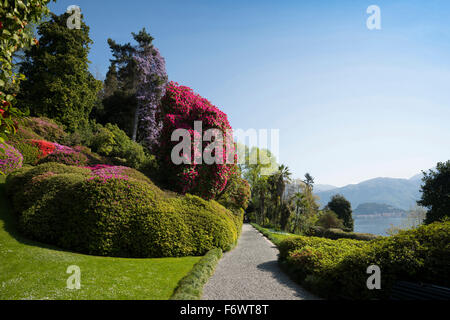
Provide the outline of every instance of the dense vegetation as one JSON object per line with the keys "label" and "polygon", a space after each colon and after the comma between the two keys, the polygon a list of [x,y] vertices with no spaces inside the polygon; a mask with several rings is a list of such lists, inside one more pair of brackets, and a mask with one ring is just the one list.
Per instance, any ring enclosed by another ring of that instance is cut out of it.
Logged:
{"label": "dense vegetation", "polygon": [[[401,280],[430,283],[443,286],[450,286],[450,279],[447,271],[450,258],[450,222],[435,223],[412,230],[403,231],[394,236],[382,238],[370,241],[362,241],[346,239],[333,240],[313,237],[306,237],[300,236],[287,238],[279,244],[280,254],[279,258],[281,263],[295,279],[316,293],[324,297],[331,298],[343,297],[355,299],[389,298],[390,289],[395,282]],[[368,275],[366,271],[369,265],[377,265],[382,269],[381,284],[382,290],[368,290],[366,283]]]}
{"label": "dense vegetation", "polygon": [[130,168],[117,166],[81,168],[54,163],[47,163],[31,168],[24,168],[8,176],[7,190],[12,200],[14,211],[19,218],[19,226],[23,233],[32,239],[51,244],[74,251],[98,255],[133,257],[156,257],[202,255],[214,247],[229,250],[236,241],[240,231],[242,217],[232,213],[214,201],[207,201],[194,196],[172,196],[163,192],[141,173]]}

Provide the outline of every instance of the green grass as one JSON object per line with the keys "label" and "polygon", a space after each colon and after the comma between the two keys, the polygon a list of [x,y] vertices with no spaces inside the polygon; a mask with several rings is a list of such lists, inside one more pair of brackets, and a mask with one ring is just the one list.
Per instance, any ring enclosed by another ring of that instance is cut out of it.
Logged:
{"label": "green grass", "polygon": [[282,232],[271,230],[273,229],[264,228],[254,223],[250,224],[254,227],[270,240],[277,246],[278,246],[281,241],[287,238],[294,237],[298,236],[299,235],[288,233],[280,233]]}
{"label": "green grass", "polygon": [[[4,193],[4,177],[0,177],[0,299],[139,299],[150,299],[154,300],[169,299],[177,286],[179,281],[186,276],[201,257],[138,259],[100,257],[85,255],[63,251],[55,247],[31,241],[20,236],[16,229],[15,220],[9,208]],[[71,290],[66,288],[66,283],[69,276],[66,271],[70,265],[78,265],[81,270],[81,290]]]}

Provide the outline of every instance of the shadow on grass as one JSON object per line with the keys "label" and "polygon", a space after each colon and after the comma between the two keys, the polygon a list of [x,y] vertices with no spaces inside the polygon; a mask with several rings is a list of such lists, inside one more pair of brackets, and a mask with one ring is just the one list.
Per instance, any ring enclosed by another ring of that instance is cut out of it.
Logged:
{"label": "shadow on grass", "polygon": [[4,230],[13,238],[20,243],[24,245],[32,246],[58,251],[72,253],[78,253],[72,251],[60,248],[53,245],[50,245],[31,240],[23,236],[19,231],[17,217],[13,213],[10,203],[6,194],[6,184],[4,181],[0,181],[0,220],[4,222]]}

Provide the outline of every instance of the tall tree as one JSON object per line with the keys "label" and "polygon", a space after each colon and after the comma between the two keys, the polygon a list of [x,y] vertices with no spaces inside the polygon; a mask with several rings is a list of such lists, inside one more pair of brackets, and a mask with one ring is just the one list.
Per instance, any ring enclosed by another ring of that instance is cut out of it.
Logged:
{"label": "tall tree", "polygon": [[119,44],[111,39],[107,39],[112,53],[111,65],[104,83],[105,86],[102,109],[95,112],[95,117],[101,124],[112,123],[116,124],[130,136],[133,140],[142,141],[148,146],[152,145],[160,126],[155,116],[156,107],[164,93],[164,88],[167,83],[167,75],[165,69],[165,62],[158,50],[152,43],[154,39],[144,28],[137,33],[132,33],[133,40],[138,44]]}
{"label": "tall tree", "polygon": [[134,57],[137,66],[138,74],[138,83],[136,97],[138,103],[135,112],[133,124],[132,140],[136,141],[139,126],[139,140],[150,149],[155,146],[157,138],[162,127],[161,121],[157,117],[158,106],[161,99],[165,92],[165,88],[168,79],[165,67],[165,60],[160,54],[159,50],[150,43],[154,39],[146,33],[144,28],[139,34],[133,34],[134,38],[140,44]]}
{"label": "tall tree", "polygon": [[326,208],[332,211],[337,214],[338,218],[342,220],[345,228],[350,229],[348,230],[353,231],[354,225],[354,223],[352,215],[351,203],[343,196],[338,194],[339,195],[334,195],[327,205]]}
{"label": "tall tree", "polygon": [[436,171],[432,170],[428,172],[423,172],[424,175],[422,179],[423,183],[421,187],[422,191],[422,197],[417,203],[427,208],[425,223],[427,224],[438,221],[450,216],[450,159],[446,163],[439,162],[436,167]]}
{"label": "tall tree", "polygon": [[81,29],[69,29],[66,24],[69,17],[68,12],[60,15],[51,14],[51,19],[38,26],[39,46],[33,47],[25,53],[25,60],[22,64],[20,70],[27,77],[28,81],[22,83],[18,97],[19,102],[33,115],[40,116],[46,116],[58,120],[70,130],[74,130],[81,124],[86,121],[97,99],[97,93],[101,88],[101,82],[96,80],[88,70],[89,66],[88,55],[92,41],[89,37],[89,28],[81,19]]}

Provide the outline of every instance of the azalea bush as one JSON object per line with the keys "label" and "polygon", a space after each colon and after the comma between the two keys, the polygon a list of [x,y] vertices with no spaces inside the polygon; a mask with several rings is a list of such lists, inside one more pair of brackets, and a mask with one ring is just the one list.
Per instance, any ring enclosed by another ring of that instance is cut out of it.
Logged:
{"label": "azalea bush", "polygon": [[[221,111],[206,99],[195,93],[188,87],[180,85],[171,81],[166,88],[166,92],[161,101],[161,107],[157,117],[162,121],[162,127],[158,141],[157,156],[161,166],[161,170],[165,173],[166,183],[178,192],[194,194],[206,199],[216,199],[226,186],[231,173],[235,170],[234,157],[234,146],[231,135],[231,127],[227,119],[227,115]],[[223,150],[215,155],[216,163],[210,164],[195,164],[194,160],[210,142],[203,141],[201,151],[194,143],[195,137],[200,138],[201,133],[194,130],[194,121],[201,121],[203,131],[210,129],[219,129],[223,136],[219,142]],[[191,154],[181,155],[191,164],[183,164],[177,165],[172,162],[171,157],[172,149],[180,142],[171,140],[172,134],[177,129],[185,129],[189,132],[191,139]],[[234,158],[230,159],[228,155]]]}
{"label": "azalea bush", "polygon": [[3,142],[0,142],[0,171],[4,174],[8,174],[12,172],[17,169],[22,167],[23,157],[21,153],[13,147]]}
{"label": "azalea bush", "polygon": [[133,169],[121,166],[99,165],[84,167],[68,166],[56,163],[46,163],[34,167],[22,168],[7,177],[7,194],[11,198],[14,212],[18,218],[20,230],[23,234],[32,239],[82,253],[98,255],[129,257],[155,257],[201,255],[214,248],[229,250],[237,241],[242,224],[242,215],[236,215],[214,201],[207,201],[192,195],[181,196],[167,193],[157,187],[141,173]]}

